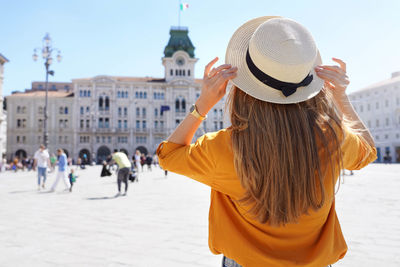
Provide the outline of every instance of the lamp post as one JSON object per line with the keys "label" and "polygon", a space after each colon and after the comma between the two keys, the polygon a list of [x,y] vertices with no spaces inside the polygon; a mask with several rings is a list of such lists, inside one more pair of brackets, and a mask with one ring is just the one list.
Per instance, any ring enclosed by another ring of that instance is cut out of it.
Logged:
{"label": "lamp post", "polygon": [[45,70],[46,68],[45,96],[44,119],[43,127],[44,131],[43,142],[47,149],[49,144],[48,137],[48,129],[47,125],[48,115],[48,76],[49,74],[53,76],[54,76],[54,72],[53,70],[49,70],[49,66],[51,65],[53,61],[52,54],[53,52],[57,52],[57,61],[60,62],[62,58],[60,53],[62,52],[59,49],[52,47],[52,41],[48,33],[46,33],[45,38],[44,36],[43,41],[42,48],[36,48],[34,49],[33,60],[37,62],[38,56],[37,52],[41,50],[42,56],[44,60]]}

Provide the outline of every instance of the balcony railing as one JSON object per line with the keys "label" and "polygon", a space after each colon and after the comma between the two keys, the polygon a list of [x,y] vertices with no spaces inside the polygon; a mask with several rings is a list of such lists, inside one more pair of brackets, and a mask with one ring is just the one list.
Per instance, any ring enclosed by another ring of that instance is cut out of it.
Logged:
{"label": "balcony railing", "polygon": [[136,133],[140,133],[147,134],[149,133],[149,129],[148,128],[142,129],[144,128],[133,128],[133,132]]}

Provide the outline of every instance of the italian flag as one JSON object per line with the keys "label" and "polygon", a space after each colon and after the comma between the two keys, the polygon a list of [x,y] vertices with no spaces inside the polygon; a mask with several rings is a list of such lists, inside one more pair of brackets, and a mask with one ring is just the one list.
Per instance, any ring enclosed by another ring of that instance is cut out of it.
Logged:
{"label": "italian flag", "polygon": [[180,10],[182,11],[188,8],[189,8],[189,4],[187,3],[181,3],[180,6]]}

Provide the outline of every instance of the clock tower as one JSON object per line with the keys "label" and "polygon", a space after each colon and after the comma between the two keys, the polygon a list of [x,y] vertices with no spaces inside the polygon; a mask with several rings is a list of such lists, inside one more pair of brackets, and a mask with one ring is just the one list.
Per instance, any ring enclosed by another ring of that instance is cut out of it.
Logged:
{"label": "clock tower", "polygon": [[168,43],[164,50],[164,56],[162,59],[162,63],[165,69],[165,78],[167,82],[176,79],[185,79],[194,80],[194,70],[195,64],[198,60],[194,54],[194,47],[188,35],[188,27],[171,27],[170,32],[170,38]]}

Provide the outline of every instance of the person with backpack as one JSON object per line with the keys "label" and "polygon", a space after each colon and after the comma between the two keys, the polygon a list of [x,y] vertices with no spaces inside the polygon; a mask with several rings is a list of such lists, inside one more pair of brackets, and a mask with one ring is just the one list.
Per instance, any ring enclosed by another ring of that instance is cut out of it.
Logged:
{"label": "person with backpack", "polygon": [[[353,108],[346,94],[349,82],[346,72],[346,64],[340,59],[332,59],[339,65],[323,65],[317,46],[310,32],[295,20],[279,17],[260,17],[246,22],[233,35],[226,50],[226,64],[213,68],[218,58],[211,61],[205,68],[201,93],[189,113],[167,140],[161,143],[157,150],[160,165],[163,169],[187,176],[211,187],[211,202],[209,216],[209,247],[213,254],[223,254],[223,266],[235,267],[294,266],[329,266],[345,256],[347,248],[335,210],[335,185],[339,179],[341,169],[358,170],[377,159],[373,138]],[[230,113],[231,126],[218,132],[208,133],[191,143],[194,134],[213,106],[223,98],[230,80],[232,84],[227,103]]]}

